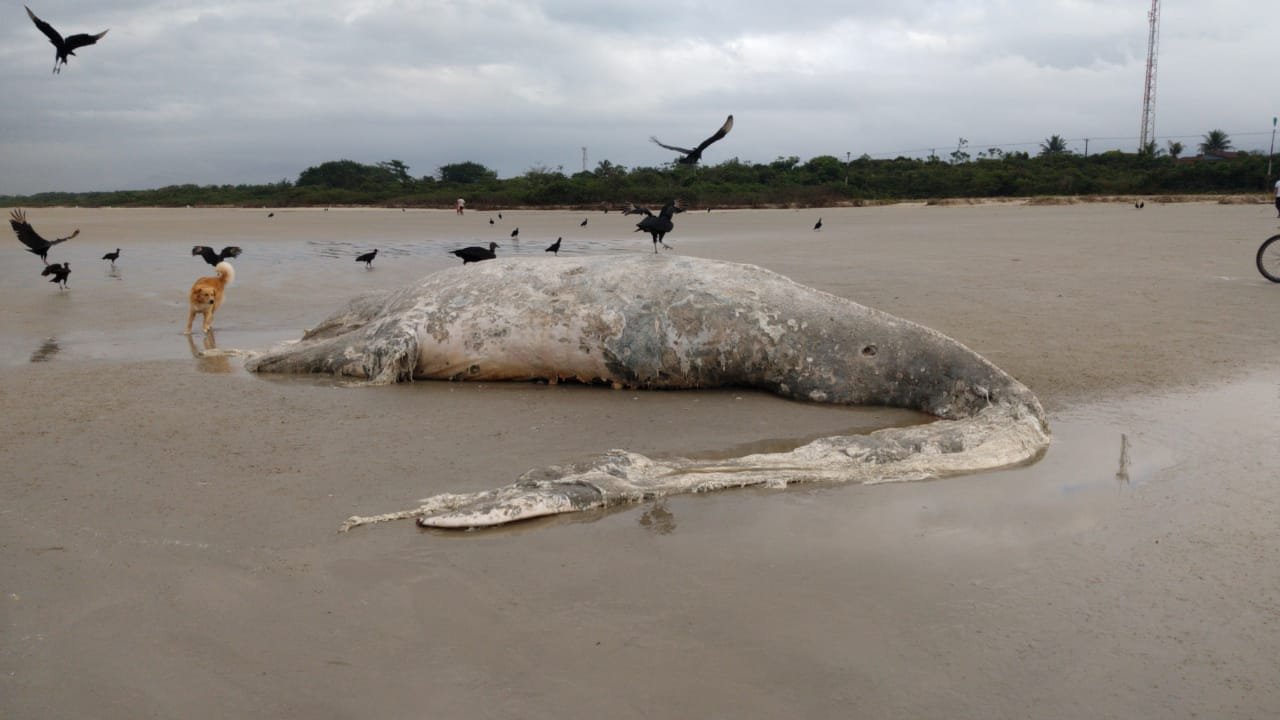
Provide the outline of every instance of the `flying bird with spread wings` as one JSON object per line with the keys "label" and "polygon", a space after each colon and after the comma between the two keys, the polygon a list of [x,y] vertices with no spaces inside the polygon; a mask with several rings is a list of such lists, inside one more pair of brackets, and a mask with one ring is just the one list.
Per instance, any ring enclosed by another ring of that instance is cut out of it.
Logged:
{"label": "flying bird with spread wings", "polygon": [[71,272],[69,261],[61,264],[56,263],[45,266],[41,273],[42,277],[52,275],[49,282],[57,283],[62,291],[67,289],[67,281]]}
{"label": "flying bird with spread wings", "polygon": [[668,145],[663,143],[652,135],[650,140],[661,147],[685,154],[676,161],[681,164],[695,164],[701,159],[703,151],[709,146],[725,137],[733,127],[734,120],[732,115],[729,115],[724,123],[715,134],[705,140],[695,148],[691,149]]}
{"label": "flying bird with spread wings", "polygon": [[237,246],[226,246],[220,252],[216,252],[211,248],[207,246],[197,245],[192,248],[191,255],[194,256],[199,255],[210,265],[216,267],[218,263],[228,259],[238,257],[243,251]]}
{"label": "flying bird with spread wings", "polygon": [[56,50],[55,63],[52,73],[60,73],[61,67],[67,63],[68,56],[74,56],[76,49],[94,44],[108,33],[109,29],[93,35],[82,33],[71,35],[64,39],[61,34],[48,23],[37,17],[28,7],[24,6],[30,18],[41,32],[46,35]]}
{"label": "flying bird with spread wings", "polygon": [[33,229],[26,219],[25,212],[20,209],[13,209],[11,213],[10,224],[18,239],[26,246],[28,251],[39,256],[45,265],[49,265],[47,255],[52,246],[66,241],[76,237],[80,232],[78,228],[69,236],[48,241]]}
{"label": "flying bird with spread wings", "polygon": [[657,217],[645,207],[640,209],[645,216],[636,226],[635,232],[643,231],[651,234],[655,254],[658,254],[658,245],[662,245],[666,249],[672,249],[663,242],[663,237],[674,229],[672,218],[675,213],[685,212],[682,203],[677,199],[663,207]]}

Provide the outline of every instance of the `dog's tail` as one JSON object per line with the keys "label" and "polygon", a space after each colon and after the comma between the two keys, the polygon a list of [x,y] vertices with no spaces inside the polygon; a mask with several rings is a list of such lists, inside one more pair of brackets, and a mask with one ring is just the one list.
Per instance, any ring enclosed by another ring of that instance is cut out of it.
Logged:
{"label": "dog's tail", "polygon": [[222,279],[224,287],[233,284],[235,273],[233,266],[225,260],[218,263],[215,267],[215,271],[218,277]]}

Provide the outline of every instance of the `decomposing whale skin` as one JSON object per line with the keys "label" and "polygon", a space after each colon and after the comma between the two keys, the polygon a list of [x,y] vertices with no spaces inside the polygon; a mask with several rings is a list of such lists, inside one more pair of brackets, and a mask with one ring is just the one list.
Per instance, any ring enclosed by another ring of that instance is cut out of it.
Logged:
{"label": "decomposing whale skin", "polygon": [[1050,443],[1042,405],[1025,386],[959,342],[928,328],[803,285],[756,266],[685,257],[638,255],[577,258],[510,258],[438,272],[403,290],[360,296],[295,342],[251,358],[245,365],[255,372],[329,373],[381,384],[414,379],[469,380],[571,380],[656,389],[750,386],[802,401],[911,408],[940,418],[926,425],[819,439],[788,452],[751,455],[728,460],[654,459],[617,449],[580,464],[533,469],[512,485],[480,493],[435,495],[413,511],[349,520],[347,526],[396,517],[416,517],[424,527],[481,527],[552,514],[647,500],[676,493],[811,481],[866,482],[925,479],[1012,466],[1035,460]]}

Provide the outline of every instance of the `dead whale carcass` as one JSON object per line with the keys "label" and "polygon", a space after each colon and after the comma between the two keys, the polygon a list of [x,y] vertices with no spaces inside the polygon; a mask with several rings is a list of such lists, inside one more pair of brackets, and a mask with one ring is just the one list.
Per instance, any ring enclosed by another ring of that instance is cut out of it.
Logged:
{"label": "dead whale carcass", "polygon": [[928,425],[819,439],[788,452],[751,455],[727,460],[653,459],[618,449],[587,462],[530,471],[512,485],[482,493],[435,495],[418,508],[372,519],[415,516],[424,527],[475,527],[645,500],[677,493],[812,481],[873,482],[926,479],[1011,466],[1035,460],[1050,442],[1040,402],[1025,386],[959,342],[928,328],[797,283],[760,267],[685,257],[511,258],[437,273],[406,289],[358,297],[296,342],[251,358],[246,367],[257,372],[331,373],[383,384],[408,379],[489,380],[567,379],[629,387],[665,389],[750,386],[804,401],[911,408],[940,418]]}

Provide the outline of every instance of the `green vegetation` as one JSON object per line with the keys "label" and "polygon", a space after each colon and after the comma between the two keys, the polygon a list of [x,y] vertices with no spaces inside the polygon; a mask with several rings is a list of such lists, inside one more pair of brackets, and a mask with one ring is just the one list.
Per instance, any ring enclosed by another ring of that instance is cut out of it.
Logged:
{"label": "green vegetation", "polygon": [[1223,131],[1219,129],[1215,129],[1204,135],[1202,141],[1199,145],[1200,152],[1205,155],[1218,154],[1232,150],[1232,144],[1227,134]]}
{"label": "green vegetation", "polygon": [[496,172],[474,161],[444,165],[433,175],[414,178],[401,160],[365,164],[349,160],[329,161],[302,171],[296,180],[263,185],[177,185],[152,190],[0,196],[0,204],[11,206],[186,206],[278,207],[344,205],[450,208],[458,196],[466,198],[470,207],[617,207],[629,202],[655,204],[679,197],[691,206],[742,207],[814,206],[954,198],[995,198],[1045,196],[1102,195],[1232,194],[1260,192],[1266,187],[1267,157],[1256,153],[1227,153],[1231,140],[1219,129],[1205,134],[1201,153],[1224,155],[1207,159],[1178,157],[1183,151],[1181,143],[1169,142],[1167,153],[1151,144],[1143,153],[1102,152],[1085,157],[1069,151],[1060,135],[1047,137],[1037,156],[991,148],[972,156],[963,137],[949,157],[875,159],[865,156],[847,161],[826,154],[803,161],[793,156],[759,164],[732,159],[716,165],[625,168],[603,159],[593,170],[566,175],[561,168],[535,167],[518,176],[500,180]]}
{"label": "green vegetation", "polygon": [[1040,155],[1044,157],[1061,155],[1067,153],[1067,141],[1060,136],[1055,134],[1042,143],[1040,147],[1041,148]]}

